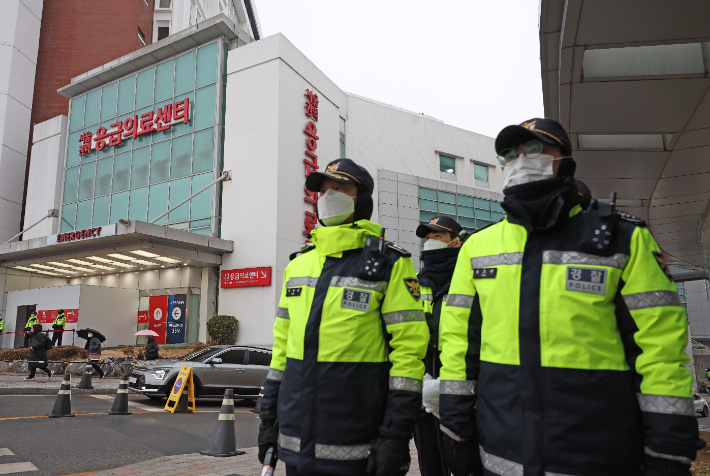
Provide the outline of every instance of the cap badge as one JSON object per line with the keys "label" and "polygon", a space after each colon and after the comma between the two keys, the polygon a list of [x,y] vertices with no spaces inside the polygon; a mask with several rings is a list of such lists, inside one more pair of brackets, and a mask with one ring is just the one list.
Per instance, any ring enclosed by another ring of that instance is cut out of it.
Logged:
{"label": "cap badge", "polygon": [[534,128],[536,121],[530,121],[532,122],[523,123],[521,126],[527,129],[531,129]]}
{"label": "cap badge", "polygon": [[338,162],[327,166],[327,171],[329,172],[333,172],[337,171],[340,164],[340,162]]}
{"label": "cap badge", "polygon": [[437,223],[439,220],[439,218],[434,218],[436,219],[432,219],[430,222],[430,224],[437,224]]}

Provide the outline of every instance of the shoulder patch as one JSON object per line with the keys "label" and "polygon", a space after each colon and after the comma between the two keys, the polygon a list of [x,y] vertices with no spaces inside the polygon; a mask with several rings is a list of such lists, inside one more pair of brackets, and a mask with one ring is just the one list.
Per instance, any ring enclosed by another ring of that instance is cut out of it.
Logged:
{"label": "shoulder patch", "polygon": [[407,250],[392,242],[387,241],[389,242],[386,242],[388,248],[400,254],[405,257],[411,257],[411,253],[407,251]]}
{"label": "shoulder patch", "polygon": [[619,211],[617,210],[616,212],[621,220],[624,221],[632,223],[638,226],[645,227],[646,227],[646,222],[643,220],[625,212]]}
{"label": "shoulder patch", "polygon": [[311,251],[315,249],[315,245],[310,244],[305,246],[300,250],[289,255],[289,260],[291,261],[295,259],[299,254],[304,254]]}
{"label": "shoulder patch", "polygon": [[654,251],[652,253],[657,262],[665,276],[669,279],[669,281],[673,282],[673,278],[669,267],[662,253]]}
{"label": "shoulder patch", "polygon": [[404,283],[406,288],[409,293],[416,301],[420,301],[421,295],[420,286],[418,280],[415,278],[404,278]]}

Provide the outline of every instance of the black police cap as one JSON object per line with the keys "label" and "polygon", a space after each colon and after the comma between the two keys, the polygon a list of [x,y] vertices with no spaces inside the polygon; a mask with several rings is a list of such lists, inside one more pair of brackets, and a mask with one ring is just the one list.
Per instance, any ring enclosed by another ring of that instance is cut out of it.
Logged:
{"label": "black police cap", "polygon": [[436,232],[449,232],[453,237],[457,237],[462,229],[458,222],[457,222],[451,218],[444,216],[440,216],[432,219],[429,223],[421,224],[417,227],[416,235],[421,238],[425,238],[429,233]]}
{"label": "black police cap", "polygon": [[374,180],[368,171],[364,168],[358,165],[350,159],[344,158],[332,161],[328,164],[323,172],[311,172],[306,179],[305,187],[310,191],[319,192],[323,182],[327,177],[341,183],[351,183],[361,186],[368,195],[372,195],[374,188]]}
{"label": "black police cap", "polygon": [[564,155],[569,156],[572,152],[571,142],[566,132],[560,123],[553,119],[545,118],[534,118],[517,125],[510,125],[501,130],[495,141],[495,147],[496,153],[500,154],[504,149],[514,148],[519,145],[537,139],[545,143],[558,146]]}

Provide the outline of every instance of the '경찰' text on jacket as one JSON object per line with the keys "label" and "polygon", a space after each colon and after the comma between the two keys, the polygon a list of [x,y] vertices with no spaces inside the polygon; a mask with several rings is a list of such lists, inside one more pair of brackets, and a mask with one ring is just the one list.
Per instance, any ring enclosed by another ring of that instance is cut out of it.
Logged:
{"label": "'\uacbd\ucc30' text on jacket", "polygon": [[264,387],[263,408],[277,414],[279,426],[278,458],[302,472],[317,472],[351,474],[364,472],[370,446],[377,436],[379,427],[393,421],[414,424],[421,408],[421,390],[424,367],[422,363],[428,340],[428,334],[416,279],[416,273],[410,257],[388,248],[385,277],[376,281],[358,278],[358,273],[363,247],[368,236],[379,236],[382,227],[366,220],[360,220],[354,225],[316,228],[311,235],[315,249],[294,259],[285,270],[283,288],[274,328],[275,340],[270,370]]}

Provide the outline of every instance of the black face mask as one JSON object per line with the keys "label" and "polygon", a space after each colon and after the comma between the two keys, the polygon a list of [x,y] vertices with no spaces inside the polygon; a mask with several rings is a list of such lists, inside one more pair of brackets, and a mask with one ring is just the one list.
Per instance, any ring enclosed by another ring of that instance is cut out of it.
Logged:
{"label": "black face mask", "polygon": [[460,249],[460,247],[448,248],[433,250],[423,251],[421,256],[423,264],[422,269],[418,275],[420,284],[431,288],[434,293],[438,293],[445,289],[451,281]]}
{"label": "black face mask", "polygon": [[504,189],[505,198],[502,207],[514,221],[522,222],[529,225],[534,229],[549,229],[559,221],[567,218],[570,210],[581,202],[581,197],[572,177],[557,177],[513,186]]}

